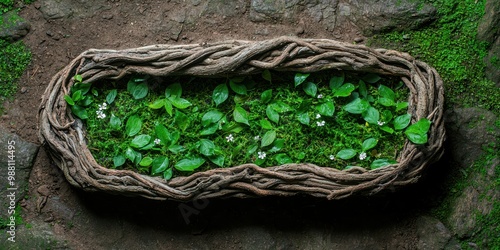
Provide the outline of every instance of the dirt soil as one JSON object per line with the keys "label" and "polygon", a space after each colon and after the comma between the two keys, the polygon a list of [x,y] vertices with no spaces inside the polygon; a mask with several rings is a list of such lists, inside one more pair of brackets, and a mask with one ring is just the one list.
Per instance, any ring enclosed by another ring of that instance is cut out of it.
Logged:
{"label": "dirt soil", "polygon": [[[195,203],[162,202],[96,193],[85,193],[70,186],[59,169],[53,164],[42,146],[31,173],[28,198],[21,202],[23,218],[35,228],[48,228],[57,240],[56,248],[83,249],[354,249],[415,249],[418,239],[414,224],[415,214],[426,210],[429,206],[425,201],[429,188],[412,188],[393,194],[369,198],[364,197],[340,201],[325,201],[308,197],[212,200]],[[180,44],[209,42],[230,39],[259,40],[285,35],[293,35],[305,38],[326,38],[352,42],[361,35],[354,27],[337,27],[332,33],[305,16],[292,23],[256,23],[249,21],[248,11],[231,16],[220,16],[216,14],[201,15],[193,24],[177,23],[182,26],[178,36],[170,34],[150,18],[174,15],[176,9],[189,7],[185,1],[154,1],[100,1],[103,8],[88,13],[55,19],[44,19],[39,1],[22,9],[20,15],[31,23],[32,30],[24,40],[34,56],[32,62],[22,78],[15,101],[4,104],[7,112],[0,120],[2,125],[26,140],[39,144],[37,134],[37,112],[40,98],[52,76],[78,54],[90,48],[122,49],[160,43]],[[191,216],[186,216],[185,212],[192,212]]]}

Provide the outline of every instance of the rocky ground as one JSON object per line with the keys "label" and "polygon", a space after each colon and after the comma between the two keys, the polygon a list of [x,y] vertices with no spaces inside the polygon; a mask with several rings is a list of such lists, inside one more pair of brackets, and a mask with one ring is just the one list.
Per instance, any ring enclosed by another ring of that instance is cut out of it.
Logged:
{"label": "rocky ground", "polygon": [[[19,188],[16,197],[24,223],[16,229],[16,243],[11,243],[6,238],[10,235],[2,233],[1,249],[298,249],[460,249],[459,239],[465,239],[479,230],[476,224],[476,213],[487,214],[492,210],[493,201],[500,197],[499,190],[488,190],[500,160],[496,158],[484,165],[484,173],[470,176],[471,181],[459,196],[450,210],[450,221],[440,221],[433,211],[447,195],[445,180],[453,168],[468,168],[483,154],[483,146],[496,140],[500,132],[494,125],[498,118],[489,111],[475,108],[447,109],[446,122],[448,136],[444,158],[430,167],[426,174],[418,184],[390,194],[337,201],[325,201],[308,197],[212,200],[195,203],[161,202],[96,193],[85,193],[70,186],[59,169],[50,161],[45,148],[39,146],[37,134],[37,112],[40,98],[52,76],[78,54],[89,48],[121,49],[160,43],[180,44],[209,42],[229,39],[260,40],[286,35],[308,38],[327,38],[349,42],[364,43],[368,35],[395,29],[410,29],[429,23],[435,18],[436,9],[429,5],[420,6],[412,1],[385,0],[374,2],[367,0],[351,1],[333,0],[280,1],[248,0],[225,1],[221,0],[122,1],[118,0],[90,1],[39,0],[22,8],[20,14],[30,25],[21,25],[28,33],[23,39],[33,54],[32,62],[20,81],[20,87],[15,99],[4,104],[6,111],[0,120],[0,143],[5,146],[10,141],[16,141],[17,177],[16,184]],[[4,217],[9,203],[7,191],[2,190],[0,214]],[[2,170],[0,184],[7,187],[7,172]],[[8,154],[0,153],[1,166],[7,166]],[[184,215],[187,210],[195,213],[190,216]],[[491,199],[481,199],[486,192]],[[466,246],[475,249],[475,242]]]}

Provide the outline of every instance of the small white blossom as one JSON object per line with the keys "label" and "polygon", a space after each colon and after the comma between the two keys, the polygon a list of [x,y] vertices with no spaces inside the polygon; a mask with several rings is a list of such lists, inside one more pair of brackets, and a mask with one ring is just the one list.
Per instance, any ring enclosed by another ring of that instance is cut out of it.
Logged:
{"label": "small white blossom", "polygon": [[321,115],[320,114],[316,114],[316,119],[322,118],[321,117]]}
{"label": "small white blossom", "polygon": [[362,152],[361,154],[360,152],[359,159],[362,160],[366,159],[367,155],[365,152]]}
{"label": "small white blossom", "polygon": [[380,126],[384,125],[385,123],[386,122],[379,121],[376,123]]}
{"label": "small white blossom", "polygon": [[97,117],[98,119],[102,119],[106,118],[106,114],[103,113],[103,111],[99,110],[97,112],[96,110]]}
{"label": "small white blossom", "polygon": [[100,111],[101,110],[106,110],[107,108],[107,104],[105,101],[102,105],[98,105]]}
{"label": "small white blossom", "polygon": [[229,134],[229,135],[225,137],[228,143],[229,142],[233,142],[234,140],[234,138],[232,134]]}
{"label": "small white blossom", "polygon": [[257,141],[261,139],[260,136],[259,137],[258,135],[254,137],[254,141],[255,140]]}
{"label": "small white blossom", "polygon": [[261,151],[259,151],[258,154],[258,158],[260,159],[264,159],[266,157],[266,153]]}
{"label": "small white blossom", "polygon": [[335,159],[334,155],[330,155],[329,158],[331,160],[335,160]]}
{"label": "small white blossom", "polygon": [[325,121],[320,121],[316,122],[317,126],[320,127],[325,125]]}
{"label": "small white blossom", "polygon": [[323,95],[322,94],[318,94],[317,97],[319,99],[323,98]]}
{"label": "small white blossom", "polygon": [[157,146],[158,145],[160,144],[161,140],[157,138],[154,140],[154,142]]}

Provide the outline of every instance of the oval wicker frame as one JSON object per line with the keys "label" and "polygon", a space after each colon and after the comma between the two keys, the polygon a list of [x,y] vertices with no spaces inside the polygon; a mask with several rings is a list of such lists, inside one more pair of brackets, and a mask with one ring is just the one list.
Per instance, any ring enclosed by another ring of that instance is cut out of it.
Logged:
{"label": "oval wicker frame", "polygon": [[[329,199],[339,199],[354,195],[369,195],[385,190],[390,190],[416,182],[425,168],[442,156],[445,136],[443,117],[444,92],[441,79],[435,69],[405,53],[382,49],[376,49],[324,39],[301,39],[289,37],[281,37],[275,39],[255,42],[234,40],[207,44],[175,45],[157,45],[125,50],[101,50],[93,49],[85,51],[52,78],[42,98],[39,113],[39,139],[48,149],[49,154],[71,184],[86,191],[102,191],[130,196],[141,196],[152,199],[170,199],[183,201],[206,198],[221,197],[289,196],[301,193]],[[156,76],[183,75],[221,77],[260,73],[265,69],[281,71],[312,72],[329,69],[362,72],[369,72],[400,77],[410,90],[409,111],[412,115],[412,123],[421,118],[425,117],[432,121],[428,143],[419,147],[406,141],[397,163],[392,165],[373,170],[356,167],[343,171],[311,164],[290,164],[265,168],[250,164],[195,173],[186,177],[176,177],[167,182],[160,178],[138,174],[132,171],[109,169],[101,166],[96,162],[86,145],[82,122],[71,114],[63,97],[67,94],[74,83],[73,76],[80,73],[86,83],[104,79],[119,79],[130,74],[138,73]]]}

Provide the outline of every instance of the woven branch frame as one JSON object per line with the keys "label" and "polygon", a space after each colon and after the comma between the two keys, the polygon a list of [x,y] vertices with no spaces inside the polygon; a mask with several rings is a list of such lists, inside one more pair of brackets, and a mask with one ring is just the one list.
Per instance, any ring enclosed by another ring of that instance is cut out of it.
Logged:
{"label": "woven branch frame", "polygon": [[[405,53],[382,49],[376,49],[324,39],[301,39],[289,37],[281,37],[275,39],[255,42],[234,40],[207,44],[175,45],[157,45],[125,50],[101,50],[93,49],[85,51],[52,78],[43,96],[39,110],[39,139],[48,149],[49,154],[71,184],[86,191],[102,191],[130,196],[141,196],[152,199],[170,199],[184,201],[197,199],[219,197],[292,196],[300,193],[330,199],[339,199],[354,195],[370,195],[385,190],[393,190],[417,181],[426,167],[441,157],[445,135],[443,120],[444,91],[441,79],[435,69]],[[175,75],[186,75],[206,77],[222,77],[261,73],[265,68],[280,71],[311,72],[332,69],[347,71],[368,72],[400,77],[410,91],[408,112],[412,114],[412,123],[424,117],[432,121],[428,144],[417,146],[406,141],[397,163],[371,171],[360,167],[343,170],[309,164],[290,164],[265,168],[250,164],[195,173],[186,177],[176,177],[167,182],[160,178],[138,174],[134,171],[109,169],[99,165],[95,160],[86,145],[83,124],[71,114],[63,97],[67,94],[74,83],[73,76],[78,73],[89,83],[104,79],[118,80],[128,75],[137,73],[161,77]]]}

